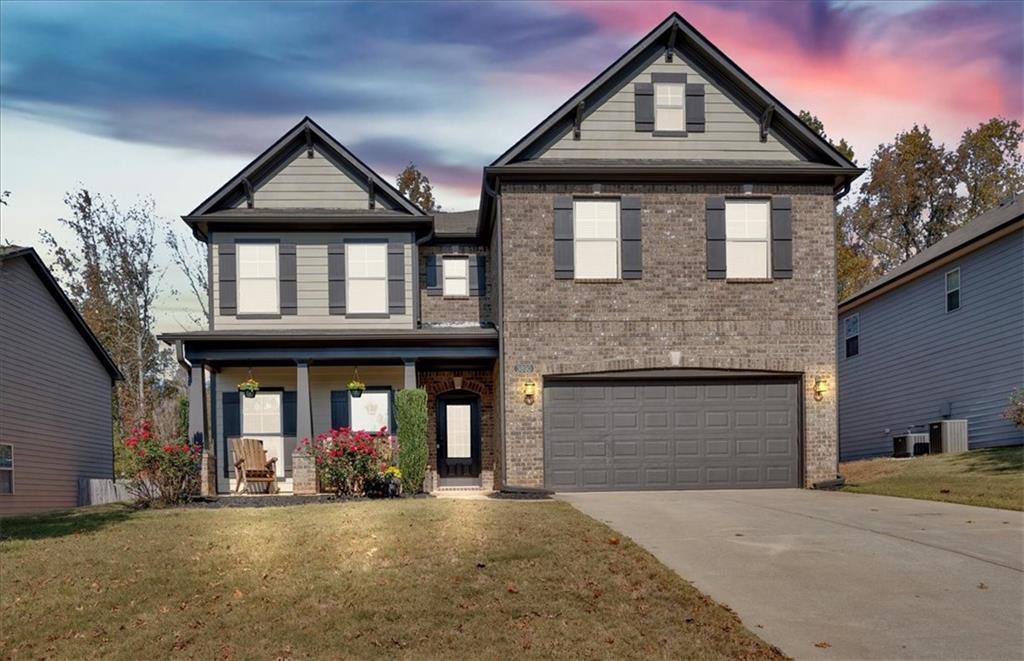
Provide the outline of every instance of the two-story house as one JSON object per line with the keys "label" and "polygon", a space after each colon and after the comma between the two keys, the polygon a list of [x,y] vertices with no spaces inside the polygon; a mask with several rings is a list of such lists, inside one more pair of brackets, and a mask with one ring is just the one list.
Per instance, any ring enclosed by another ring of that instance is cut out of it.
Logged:
{"label": "two-story house", "polygon": [[[679,16],[672,15],[485,169],[479,210],[456,214],[425,214],[311,120],[306,118],[184,219],[209,249],[212,319],[209,331],[166,335],[191,371],[193,438],[213,435],[220,492],[233,484],[226,440],[235,434],[261,438],[277,457],[279,476],[286,491],[295,441],[339,425],[376,429],[391,422],[391,392],[416,385],[428,390],[432,440],[430,485],[543,486],[557,490],[599,490],[801,486],[835,477],[837,457],[834,336],[836,324],[833,203],[860,172]],[[262,384],[258,397],[240,400],[235,386],[251,374]],[[360,398],[349,397],[344,385],[357,373],[371,388]]]}

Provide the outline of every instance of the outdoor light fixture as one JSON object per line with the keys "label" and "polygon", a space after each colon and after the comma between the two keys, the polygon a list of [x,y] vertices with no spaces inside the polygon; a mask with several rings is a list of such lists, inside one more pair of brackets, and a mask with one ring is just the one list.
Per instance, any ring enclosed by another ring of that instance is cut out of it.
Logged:
{"label": "outdoor light fixture", "polygon": [[829,389],[829,386],[826,378],[818,376],[820,377],[816,377],[813,389],[815,401],[821,401]]}
{"label": "outdoor light fixture", "polygon": [[536,394],[536,383],[532,381],[526,381],[523,385],[523,393],[526,404],[531,405],[534,403]]}

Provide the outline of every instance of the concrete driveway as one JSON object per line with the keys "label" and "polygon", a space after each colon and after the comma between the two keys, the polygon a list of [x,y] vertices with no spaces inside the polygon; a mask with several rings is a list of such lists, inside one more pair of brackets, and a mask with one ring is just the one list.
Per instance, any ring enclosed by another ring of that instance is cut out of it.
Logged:
{"label": "concrete driveway", "polygon": [[973,659],[1022,659],[1024,650],[1024,513],[880,496],[800,490],[634,492],[566,494],[558,496],[637,542],[712,598],[733,608],[752,631],[796,658],[847,659],[944,658]]}

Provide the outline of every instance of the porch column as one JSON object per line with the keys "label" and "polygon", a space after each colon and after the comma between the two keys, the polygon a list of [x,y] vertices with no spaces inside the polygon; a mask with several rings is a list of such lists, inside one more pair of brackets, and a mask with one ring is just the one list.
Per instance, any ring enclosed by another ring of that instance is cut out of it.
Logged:
{"label": "porch column", "polygon": [[[313,432],[311,416],[311,400],[309,384],[309,362],[298,362],[296,378],[297,385],[296,406],[296,434],[298,443],[307,438],[313,441]],[[310,495],[317,493],[317,485],[316,468],[312,457],[299,449],[298,444],[292,456],[293,494],[298,495]]]}
{"label": "porch column", "polygon": [[416,368],[415,361],[404,361],[404,389],[414,389],[417,387],[416,376]]}
{"label": "porch column", "polygon": [[207,416],[205,376],[205,369],[202,363],[192,365],[189,373],[188,396],[189,407],[188,424],[188,436],[190,443],[201,447],[199,492],[203,496],[215,496],[217,492],[216,465],[213,443],[206,438]]}

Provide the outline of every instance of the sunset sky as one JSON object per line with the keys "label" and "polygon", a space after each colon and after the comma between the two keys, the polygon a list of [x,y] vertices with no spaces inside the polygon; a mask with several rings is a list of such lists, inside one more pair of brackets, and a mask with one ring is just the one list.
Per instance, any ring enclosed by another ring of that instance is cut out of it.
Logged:
{"label": "sunset sky", "polygon": [[[675,9],[792,110],[809,109],[820,117],[831,135],[848,139],[865,165],[875,147],[916,123],[929,125],[939,140],[953,144],[964,130],[994,115],[1021,120],[1024,110],[1024,2],[614,2],[342,4],[318,3],[4,3],[0,4],[0,189],[13,191],[0,219],[2,238],[23,245],[38,244],[39,229],[55,230],[64,192],[79,184],[127,202],[142,194],[154,196],[159,214],[173,224],[307,113],[389,180],[411,159],[431,178],[446,210],[470,209],[477,201],[482,169]],[[188,323],[181,309],[190,302],[162,300],[161,328],[173,329]],[[168,281],[181,287],[179,276],[171,274]]]}

